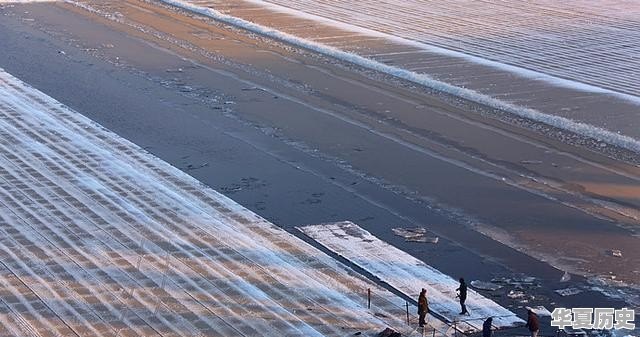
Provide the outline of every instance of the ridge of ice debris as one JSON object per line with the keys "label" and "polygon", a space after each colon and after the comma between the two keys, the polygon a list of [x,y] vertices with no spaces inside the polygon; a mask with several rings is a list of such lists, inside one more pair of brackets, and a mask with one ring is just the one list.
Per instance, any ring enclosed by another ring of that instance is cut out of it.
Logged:
{"label": "ridge of ice debris", "polygon": [[591,125],[563,117],[545,114],[537,110],[512,104],[467,88],[459,87],[435,79],[425,74],[421,74],[405,69],[385,64],[359,55],[340,50],[336,48],[302,38],[259,24],[226,14],[211,8],[206,8],[180,0],[162,0],[162,2],[196,13],[207,16],[215,20],[228,24],[299,47],[310,50],[366,68],[387,74],[440,91],[483,105],[555,127],[617,146],[640,154],[640,140]]}
{"label": "ridge of ice debris", "polygon": [[640,97],[582,82],[526,68],[521,66],[513,65],[460,51],[445,48],[427,42],[393,34],[389,32],[378,31],[371,28],[364,27],[315,14],[291,7],[287,7],[281,4],[270,1],[258,0],[244,0],[278,12],[292,15],[310,20],[327,24],[344,30],[382,38],[418,48],[426,51],[442,55],[466,60],[478,64],[491,67],[497,69],[504,70],[517,75],[536,80],[544,81],[548,83],[563,87],[587,92],[609,94],[636,104],[640,104]]}

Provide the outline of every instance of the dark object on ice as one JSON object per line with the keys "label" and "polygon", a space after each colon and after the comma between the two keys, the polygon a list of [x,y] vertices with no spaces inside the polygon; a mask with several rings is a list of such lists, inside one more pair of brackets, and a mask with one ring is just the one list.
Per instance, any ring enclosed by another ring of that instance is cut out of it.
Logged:
{"label": "dark object on ice", "polygon": [[467,284],[466,284],[464,279],[460,277],[459,282],[460,280],[460,286],[455,291],[459,291],[458,298],[459,296],[461,308],[461,313],[459,314],[469,314],[466,308],[465,302],[467,297]]}
{"label": "dark object on ice", "polygon": [[526,325],[530,332],[532,337],[536,337],[539,330],[539,321],[537,316],[532,310],[528,310],[528,317]]}
{"label": "dark object on ice", "polygon": [[401,337],[401,334],[390,328],[387,328],[381,332],[376,336],[378,337]]}
{"label": "dark object on ice", "polygon": [[492,317],[490,317],[486,319],[483,324],[482,335],[484,337],[491,337],[492,335],[492,328],[491,330],[492,324]]}
{"label": "dark object on ice", "polygon": [[354,335],[358,336],[362,334],[359,330],[358,332],[354,333]]}
{"label": "dark object on ice", "polygon": [[428,301],[426,297],[426,289],[422,287],[422,290],[419,296],[418,301],[418,303],[419,325],[422,327],[426,324],[425,319],[426,316],[429,311],[428,305]]}

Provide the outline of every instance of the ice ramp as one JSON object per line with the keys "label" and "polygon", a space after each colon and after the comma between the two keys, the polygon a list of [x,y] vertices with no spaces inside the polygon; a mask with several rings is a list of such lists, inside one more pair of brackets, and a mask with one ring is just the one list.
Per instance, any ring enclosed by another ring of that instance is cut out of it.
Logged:
{"label": "ice ramp", "polygon": [[460,307],[455,290],[459,285],[458,281],[404,252],[382,241],[352,222],[346,222],[298,227],[304,234],[313,239],[330,250],[342,256],[409,297],[416,298],[422,288],[426,288],[431,311],[449,323],[455,323],[457,330],[469,333],[481,331],[484,320],[488,317],[493,317],[493,324],[496,329],[515,327],[526,323],[512,312],[469,288],[466,304],[471,315],[459,315]]}

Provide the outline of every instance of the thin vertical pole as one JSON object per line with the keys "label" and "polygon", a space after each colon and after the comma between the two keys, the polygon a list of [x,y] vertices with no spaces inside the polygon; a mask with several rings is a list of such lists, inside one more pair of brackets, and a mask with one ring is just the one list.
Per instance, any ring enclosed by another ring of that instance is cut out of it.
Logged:
{"label": "thin vertical pole", "polygon": [[407,324],[410,325],[409,314],[409,306],[407,301],[405,301],[406,307],[406,312]]}
{"label": "thin vertical pole", "polygon": [[457,330],[456,326],[457,324],[457,320],[454,320],[454,336],[457,336]]}
{"label": "thin vertical pole", "polygon": [[368,293],[368,309],[372,308],[371,307],[371,289],[369,288],[367,289]]}

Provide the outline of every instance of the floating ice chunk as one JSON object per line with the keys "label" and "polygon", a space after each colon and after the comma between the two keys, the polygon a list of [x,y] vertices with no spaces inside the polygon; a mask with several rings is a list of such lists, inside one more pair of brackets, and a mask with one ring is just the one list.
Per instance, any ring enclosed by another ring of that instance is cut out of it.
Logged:
{"label": "floating ice chunk", "polygon": [[529,310],[533,311],[535,314],[541,317],[544,316],[551,316],[551,312],[546,308],[543,306],[533,306],[531,307],[527,306],[526,308]]}
{"label": "floating ice chunk", "polygon": [[520,276],[518,277],[513,277],[509,278],[505,277],[501,277],[492,279],[491,282],[495,283],[511,285],[519,289],[526,287],[531,287],[536,286],[536,278],[529,276]]}
{"label": "floating ice chunk", "polygon": [[579,337],[588,336],[588,335],[584,330],[580,329],[574,329],[570,327],[564,327],[563,330],[566,336],[569,337]]}
{"label": "floating ice chunk", "polygon": [[475,280],[470,283],[474,288],[484,290],[494,291],[502,288],[503,286],[494,283],[477,280]]}
{"label": "floating ice chunk", "polygon": [[427,230],[421,227],[414,228],[393,228],[392,230],[396,236],[400,236],[405,238],[405,241],[412,242],[434,243],[438,243],[439,239],[438,237],[432,237],[426,236]]}
{"label": "floating ice chunk", "polygon": [[621,250],[616,249],[612,249],[611,251],[610,249],[610,253],[612,256],[621,258],[622,257],[622,253]]}
{"label": "floating ice chunk", "polygon": [[407,237],[420,236],[424,235],[426,233],[426,229],[422,227],[418,227],[414,228],[393,228],[392,230],[396,235],[401,236],[407,238]]}
{"label": "floating ice chunk", "polygon": [[511,290],[507,293],[507,297],[511,298],[512,299],[524,299],[526,296],[523,291],[517,290]]}
{"label": "floating ice chunk", "polygon": [[422,236],[424,237],[416,238],[406,239],[406,241],[413,242],[430,243],[437,244],[439,240],[439,237],[432,237]]}
{"label": "floating ice chunk", "polygon": [[553,291],[560,295],[564,297],[565,296],[570,296],[578,294],[583,292],[584,291],[580,289],[575,287],[570,287],[568,288],[560,289]]}

